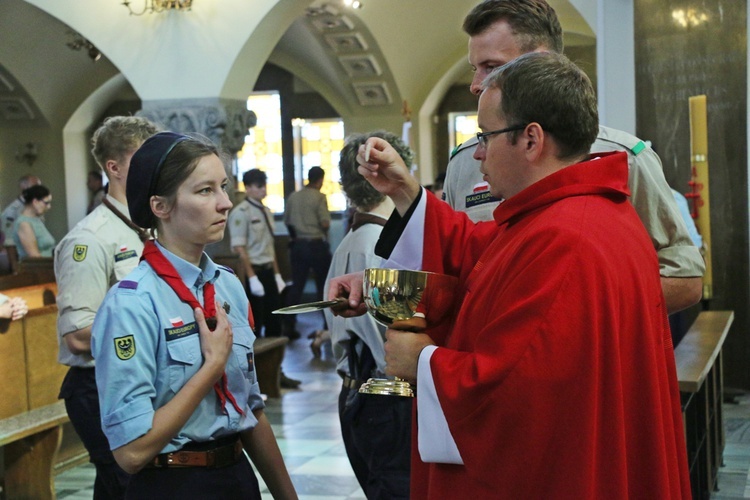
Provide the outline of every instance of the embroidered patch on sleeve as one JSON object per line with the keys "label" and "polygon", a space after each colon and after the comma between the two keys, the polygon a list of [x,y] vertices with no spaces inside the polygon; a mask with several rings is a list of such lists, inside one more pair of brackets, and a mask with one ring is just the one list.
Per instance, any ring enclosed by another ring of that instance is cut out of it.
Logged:
{"label": "embroidered patch on sleeve", "polygon": [[75,245],[73,252],[73,260],[77,262],[81,262],[86,259],[87,251],[87,245]]}
{"label": "embroidered patch on sleeve", "polygon": [[128,336],[119,337],[114,339],[115,349],[116,354],[119,359],[124,360],[129,360],[135,355],[136,349],[134,337],[133,335],[126,335]]}

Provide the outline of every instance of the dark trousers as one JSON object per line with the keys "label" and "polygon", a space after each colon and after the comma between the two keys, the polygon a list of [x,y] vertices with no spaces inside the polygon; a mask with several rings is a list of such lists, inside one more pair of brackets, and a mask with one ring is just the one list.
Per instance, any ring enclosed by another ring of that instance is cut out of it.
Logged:
{"label": "dark trousers", "polygon": [[214,469],[198,467],[172,468],[146,468],[133,475],[127,490],[126,498],[137,500],[149,499],[162,500],[172,499],[231,500],[261,500],[259,484],[252,468],[248,460],[244,459],[236,464],[230,466]]}
{"label": "dark trousers", "polygon": [[68,415],[73,426],[88,452],[97,472],[94,487],[94,500],[123,499],[130,476],[117,465],[111,452],[108,441],[102,430],[101,423],[99,401],[95,380],[95,368],[87,368],[71,367],[66,375],[61,387],[59,398],[64,399]]}
{"label": "dark trousers", "polygon": [[264,288],[265,295],[262,297],[255,296],[249,293],[249,284],[248,287],[248,296],[255,321],[255,333],[260,336],[262,327],[265,326],[265,337],[276,337],[281,335],[281,321],[279,315],[272,314],[272,311],[281,308],[281,298],[276,284],[273,266],[253,266],[253,269]]}
{"label": "dark trousers", "polygon": [[[290,252],[290,259],[293,282],[287,295],[287,305],[300,304],[306,282],[311,270],[314,272],[317,292],[317,300],[322,300],[328,293],[323,289],[332,258],[328,242],[323,240],[298,240],[293,241]],[[288,317],[293,321],[294,315]]]}
{"label": "dark trousers", "polygon": [[402,397],[358,394],[357,390],[342,386],[339,398],[339,413],[343,439],[348,458],[359,483],[368,500],[384,499],[408,499],[411,455],[411,424],[413,399]]}

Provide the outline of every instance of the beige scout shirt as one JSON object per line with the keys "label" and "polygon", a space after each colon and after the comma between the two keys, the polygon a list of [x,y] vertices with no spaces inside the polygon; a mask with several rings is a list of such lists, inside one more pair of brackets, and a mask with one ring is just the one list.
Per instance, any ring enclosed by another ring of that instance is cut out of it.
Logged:
{"label": "beige scout shirt", "polygon": [[230,212],[229,218],[230,246],[235,247],[244,247],[252,265],[259,265],[273,263],[275,258],[274,239],[271,229],[272,214],[268,208],[257,202],[245,199]]}
{"label": "beige scout shirt", "polygon": [[[590,152],[628,151],[630,200],[649,234],[658,255],[660,267],[660,275],[666,277],[701,277],[705,270],[705,264],[698,248],[694,246],[664,176],[660,159],[652,149],[647,147],[640,139],[622,131],[600,126],[599,134]],[[466,212],[473,221],[492,220],[497,201],[489,198],[488,187],[479,170],[479,162],[472,157],[477,139],[473,139],[460,147],[449,163],[444,184],[445,200],[456,210]]]}
{"label": "beige scout shirt", "polygon": [[[62,365],[88,367],[95,365],[93,359],[89,354],[78,355],[71,353],[62,339],[64,335],[91,325],[98,309],[110,287],[122,279],[138,265],[144,247],[137,233],[123,222],[108,208],[102,204],[83,219],[65,236],[56,249],[54,260],[54,267],[58,288],[57,304],[58,308],[57,324],[59,344],[58,360]],[[127,207],[108,195],[106,199],[125,215],[130,216]]]}
{"label": "beige scout shirt", "polygon": [[289,196],[286,202],[286,207],[284,215],[284,220],[285,224],[293,227],[296,232],[297,239],[326,239],[327,233],[322,224],[325,220],[329,225],[331,219],[327,204],[326,196],[317,189],[309,187],[305,187]]}

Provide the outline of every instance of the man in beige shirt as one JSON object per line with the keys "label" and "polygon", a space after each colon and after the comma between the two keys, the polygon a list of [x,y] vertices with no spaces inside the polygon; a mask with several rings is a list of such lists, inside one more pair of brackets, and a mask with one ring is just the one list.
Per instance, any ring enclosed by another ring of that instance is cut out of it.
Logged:
{"label": "man in beige shirt", "polygon": [[[292,272],[292,284],[287,296],[287,303],[292,305],[300,302],[310,270],[314,273],[318,300],[322,300],[325,280],[331,261],[331,253],[328,241],[328,233],[331,218],[328,210],[326,197],[321,191],[324,179],[324,170],[317,166],[311,168],[308,173],[308,184],[302,189],[290,195],[286,202],[284,221],[288,228],[290,237],[290,256]],[[292,332],[291,339],[296,336]]]}

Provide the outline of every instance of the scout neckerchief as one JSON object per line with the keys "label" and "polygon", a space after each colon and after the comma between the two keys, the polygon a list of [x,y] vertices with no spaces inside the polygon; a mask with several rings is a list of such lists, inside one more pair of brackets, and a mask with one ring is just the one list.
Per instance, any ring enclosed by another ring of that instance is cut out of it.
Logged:
{"label": "scout neckerchief", "polygon": [[102,203],[129,227],[135,231],[138,235],[141,241],[144,242],[150,239],[147,231],[141,228],[134,223],[127,217],[118,210],[105,196],[102,200]]}
{"label": "scout neckerchief", "polygon": [[[203,287],[204,305],[200,304],[184,283],[178,272],[156,246],[152,239],[145,243],[142,258],[151,266],[158,276],[168,284],[182,301],[190,305],[193,309],[200,308],[203,312],[209,329],[213,331],[216,327],[215,285],[207,281]],[[222,413],[228,413],[225,407],[227,399],[239,414],[244,414],[228,388],[227,377],[224,371],[220,381],[214,384],[214,389],[221,405]]]}

